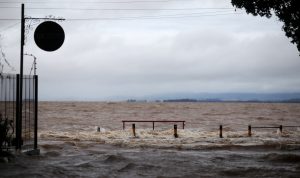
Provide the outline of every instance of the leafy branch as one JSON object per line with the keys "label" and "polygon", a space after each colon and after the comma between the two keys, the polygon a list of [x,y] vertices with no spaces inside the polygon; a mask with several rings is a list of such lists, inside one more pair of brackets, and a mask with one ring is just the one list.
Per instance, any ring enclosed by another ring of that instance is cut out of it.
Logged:
{"label": "leafy branch", "polygon": [[10,146],[12,140],[13,132],[14,134],[13,120],[9,120],[8,117],[4,117],[0,112],[0,152],[2,152],[2,147],[3,149],[5,145]]}

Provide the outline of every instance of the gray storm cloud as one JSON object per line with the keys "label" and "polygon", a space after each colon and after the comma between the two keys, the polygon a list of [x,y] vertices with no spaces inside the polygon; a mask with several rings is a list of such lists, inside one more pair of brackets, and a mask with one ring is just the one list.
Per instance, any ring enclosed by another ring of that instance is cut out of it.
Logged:
{"label": "gray storm cloud", "polygon": [[[136,97],[167,93],[214,92],[298,92],[300,88],[299,75],[300,60],[296,47],[292,45],[281,30],[281,24],[274,18],[268,19],[242,14],[166,19],[112,20],[96,21],[69,21],[61,22],[66,34],[66,40],[63,46],[58,51],[51,53],[41,51],[32,41],[33,29],[28,35],[28,41],[25,48],[27,52],[34,54],[38,57],[38,73],[40,77],[40,98],[45,100],[66,99],[116,99],[120,97]],[[19,26],[5,32],[2,36],[1,44],[14,65],[18,68],[19,36],[14,34],[18,33]],[[231,7],[230,1],[198,1],[184,2],[184,6],[176,1],[164,4],[163,8],[190,7]],[[28,10],[29,16],[56,14],[66,17],[79,17],[84,13],[87,17],[100,15],[82,12],[64,11],[37,12]],[[149,8],[148,5],[125,5],[131,8]],[[26,57],[27,72],[30,67],[32,59]],[[144,15],[161,15],[163,12],[152,12]],[[106,16],[118,16],[121,14],[107,14],[100,14]],[[124,14],[130,16],[137,14]],[[2,12],[1,17],[6,16]]]}

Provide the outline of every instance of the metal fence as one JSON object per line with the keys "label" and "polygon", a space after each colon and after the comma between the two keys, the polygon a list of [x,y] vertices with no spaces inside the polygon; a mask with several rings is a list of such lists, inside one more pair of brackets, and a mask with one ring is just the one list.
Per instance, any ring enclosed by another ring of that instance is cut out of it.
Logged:
{"label": "metal fence", "polygon": [[5,126],[7,131],[5,138],[2,139],[1,148],[4,149],[11,149],[13,148],[27,150],[32,150],[37,148],[37,116],[38,93],[37,89],[38,83],[38,78],[35,74],[34,76],[29,75],[23,76],[23,82],[22,99],[20,99],[20,76],[17,74],[0,74],[0,105],[1,125]]}

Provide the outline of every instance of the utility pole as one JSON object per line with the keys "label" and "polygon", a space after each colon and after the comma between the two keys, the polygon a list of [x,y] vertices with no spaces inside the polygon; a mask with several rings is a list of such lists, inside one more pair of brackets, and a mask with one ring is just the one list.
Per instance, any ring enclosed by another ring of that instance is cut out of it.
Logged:
{"label": "utility pole", "polygon": [[[45,18],[37,18],[25,17],[25,8],[23,2],[21,5],[21,39],[20,46],[20,73],[17,77],[17,83],[16,104],[16,138],[15,142],[17,151],[18,150],[20,150],[23,143],[22,138],[22,121],[23,101],[23,88],[24,68],[24,64],[23,66],[24,60],[24,55],[25,35],[25,24],[26,20],[55,20],[59,21],[62,20],[66,20],[62,18],[47,17]],[[35,108],[36,112],[35,121],[35,134],[34,149],[37,149],[37,92],[38,86],[37,86],[36,65],[36,60],[35,56],[31,55],[34,57],[34,74],[36,78],[35,89],[36,96],[35,97],[36,101]],[[62,42],[60,45],[64,42],[62,40]],[[59,48],[60,46],[59,47],[55,49],[55,50]]]}
{"label": "utility pole", "polygon": [[16,133],[16,149],[21,149],[22,141],[22,115],[23,97],[23,61],[24,53],[25,35],[25,27],[24,8],[24,4],[22,4],[21,9],[21,36],[20,61],[20,69],[19,88],[20,88],[18,93],[17,94],[19,99],[17,104],[18,106],[17,108],[18,116],[16,119],[16,128],[17,126]]}

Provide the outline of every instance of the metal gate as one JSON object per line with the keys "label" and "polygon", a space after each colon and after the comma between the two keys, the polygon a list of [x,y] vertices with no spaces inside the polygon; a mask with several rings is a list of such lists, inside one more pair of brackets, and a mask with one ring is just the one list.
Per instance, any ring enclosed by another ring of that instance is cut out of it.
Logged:
{"label": "metal gate", "polygon": [[15,149],[32,150],[37,149],[37,130],[38,108],[38,77],[35,75],[23,75],[23,81],[22,100],[20,97],[20,74],[0,74],[0,113],[1,125],[0,136],[1,141],[0,145],[2,150],[5,149],[7,150],[15,148]]}

